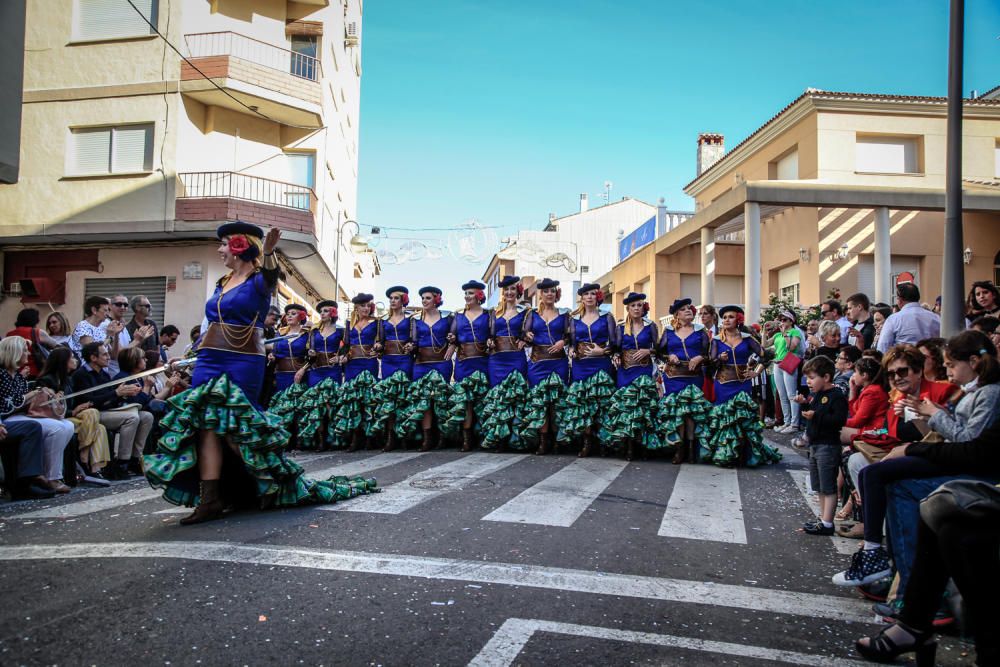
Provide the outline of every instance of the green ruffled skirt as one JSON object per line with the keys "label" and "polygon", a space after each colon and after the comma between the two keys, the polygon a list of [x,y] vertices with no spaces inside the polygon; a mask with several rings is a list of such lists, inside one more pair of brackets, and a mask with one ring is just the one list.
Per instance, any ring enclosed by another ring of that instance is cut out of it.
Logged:
{"label": "green ruffled skirt", "polygon": [[297,443],[300,449],[307,450],[338,449],[346,446],[347,440],[331,432],[330,426],[341,395],[341,385],[333,378],[327,378],[321,382],[306,390],[300,398],[300,411],[302,417],[298,427]]}
{"label": "green ruffled skirt", "polygon": [[689,385],[681,391],[666,395],[662,401],[660,427],[665,443],[670,446],[676,446],[682,442],[682,430],[685,418],[692,418],[694,425],[694,435],[696,439],[703,440],[707,438],[713,405],[707,400],[699,387],[693,385]]}
{"label": "green ruffled skirt", "polygon": [[552,373],[534,387],[529,388],[517,434],[527,447],[538,445],[541,435],[541,430],[549,416],[550,411],[554,416],[554,425],[556,442],[561,443],[569,442],[561,421],[562,410],[559,409],[567,390],[560,376],[556,373]]}
{"label": "green ruffled skirt", "polygon": [[621,447],[624,440],[630,439],[649,450],[661,449],[666,446],[662,433],[662,407],[656,382],[652,376],[643,374],[626,386],[618,388],[612,396],[601,434],[602,441],[617,449]]}
{"label": "green ruffled skirt", "polygon": [[[699,446],[700,460],[725,467],[730,467],[742,464],[751,467],[778,462],[782,457],[777,450],[763,442],[763,425],[759,417],[757,405],[746,392],[741,392],[727,402],[713,407],[708,427],[711,437]],[[744,441],[747,447],[741,459],[741,445]]]}
{"label": "green ruffled skirt", "polygon": [[405,437],[406,430],[403,417],[407,412],[409,404],[412,400],[411,393],[412,382],[403,370],[398,370],[389,377],[378,382],[373,389],[374,403],[374,412],[369,434],[385,435],[391,421],[393,430],[399,438]]}
{"label": "green ruffled skirt", "polygon": [[163,498],[172,504],[192,506],[198,502],[199,476],[197,464],[198,431],[209,430],[228,439],[235,447],[238,459],[230,447],[225,447],[222,477],[222,494],[227,500],[244,503],[253,498],[260,507],[329,503],[378,490],[375,479],[336,477],[321,481],[307,478],[300,466],[282,455],[289,436],[276,416],[257,411],[247,399],[240,387],[224,375],[168,399],[170,410],[160,422],[164,434],[158,441],[155,453],[144,456],[145,475],[151,486],[164,489]]}
{"label": "green ruffled skirt", "polygon": [[341,386],[338,401],[335,407],[327,429],[330,441],[349,441],[356,429],[363,428],[366,435],[372,435],[371,427],[374,419],[375,403],[375,391],[376,379],[369,371],[365,371]]}
{"label": "green ruffled skirt", "polygon": [[299,429],[303,422],[305,414],[301,400],[308,388],[304,383],[293,383],[283,391],[273,396],[266,411],[278,418],[282,426],[290,435],[289,448],[302,448],[302,442],[300,436]]}
{"label": "green ruffled skirt", "polygon": [[433,411],[439,428],[448,420],[453,390],[451,385],[436,371],[432,370],[417,380],[412,382],[409,389],[409,401],[402,413],[397,416],[396,431],[403,438],[422,439],[422,422],[424,414],[428,411]]}
{"label": "green ruffled skirt", "polygon": [[616,390],[616,383],[608,373],[602,370],[584,380],[570,383],[561,406],[559,419],[567,439],[582,437],[588,427],[595,426],[594,435],[599,438],[604,414]]}
{"label": "green ruffled skirt", "polygon": [[457,440],[461,438],[468,407],[472,407],[474,419],[474,426],[478,432],[480,428],[480,415],[485,397],[490,388],[486,374],[480,371],[476,371],[472,374],[453,384],[448,410],[448,416],[444,422],[438,422],[443,437],[450,439]]}
{"label": "green ruffled skirt", "polygon": [[519,431],[522,409],[528,393],[527,379],[521,373],[516,371],[511,373],[499,384],[490,389],[483,400],[483,409],[480,415],[481,446],[485,449],[495,449],[504,445],[516,450],[527,449],[527,444],[521,439]]}

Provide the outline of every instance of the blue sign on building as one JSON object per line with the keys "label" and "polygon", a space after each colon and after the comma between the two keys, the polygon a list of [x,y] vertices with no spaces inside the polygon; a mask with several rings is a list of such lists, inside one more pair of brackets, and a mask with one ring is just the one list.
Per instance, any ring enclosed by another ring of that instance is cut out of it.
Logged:
{"label": "blue sign on building", "polygon": [[641,225],[635,230],[620,240],[619,245],[619,261],[623,261],[629,256],[637,250],[650,243],[655,239],[656,231],[656,217],[654,216]]}

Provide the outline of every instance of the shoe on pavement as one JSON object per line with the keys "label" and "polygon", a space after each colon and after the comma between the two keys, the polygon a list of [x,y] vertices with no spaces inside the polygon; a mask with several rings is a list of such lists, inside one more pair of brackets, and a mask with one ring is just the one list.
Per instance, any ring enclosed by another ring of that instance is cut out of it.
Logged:
{"label": "shoe on pavement", "polygon": [[127,470],[125,462],[113,461],[103,469],[103,475],[107,480],[116,481],[123,481],[131,478],[129,473]]}
{"label": "shoe on pavement", "polygon": [[832,536],[834,533],[834,526],[825,526],[820,519],[816,519],[805,522],[802,527],[803,532],[810,535],[825,536]]}
{"label": "shoe on pavement", "polygon": [[849,526],[847,525],[840,525],[838,528],[837,535],[844,538],[853,539],[864,539],[864,524],[859,522]]}
{"label": "shoe on pavement", "polygon": [[873,612],[884,620],[892,622],[897,619],[903,607],[903,602],[902,598],[898,598],[890,602],[880,602],[872,605]]}
{"label": "shoe on pavement", "polygon": [[82,482],[88,484],[99,487],[108,487],[112,484],[99,473],[93,473],[86,475],[82,478]]}
{"label": "shoe on pavement", "polygon": [[861,549],[852,556],[851,564],[848,569],[833,576],[832,580],[834,584],[842,586],[862,586],[873,582],[890,575],[892,571],[887,551],[882,546],[869,550]]}
{"label": "shoe on pavement", "polygon": [[12,496],[14,500],[27,500],[50,499],[55,497],[56,493],[46,486],[44,487],[34,482],[22,485],[16,492],[12,492]]}
{"label": "shoe on pavement", "polygon": [[773,428],[776,424],[776,423],[775,419],[768,417],[769,418],[765,418],[764,422],[765,428]]}

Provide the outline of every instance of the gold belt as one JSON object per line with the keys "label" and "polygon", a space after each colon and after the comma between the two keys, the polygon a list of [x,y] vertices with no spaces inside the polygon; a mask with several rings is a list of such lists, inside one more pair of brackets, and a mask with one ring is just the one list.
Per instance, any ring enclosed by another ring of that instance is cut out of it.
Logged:
{"label": "gold belt", "polygon": [[687,362],[682,362],[677,364],[667,363],[666,366],[665,372],[668,378],[683,377],[697,377],[701,375],[701,372],[697,369],[693,371],[689,369]]}

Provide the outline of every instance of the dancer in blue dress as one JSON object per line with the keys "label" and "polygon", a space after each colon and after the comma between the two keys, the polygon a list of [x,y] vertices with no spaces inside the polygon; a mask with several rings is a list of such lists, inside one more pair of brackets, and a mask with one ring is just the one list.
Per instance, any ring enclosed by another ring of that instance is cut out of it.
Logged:
{"label": "dancer in blue dress", "polygon": [[371,294],[361,293],[352,298],[353,310],[347,330],[347,357],[344,367],[344,383],[341,388],[340,398],[331,426],[333,437],[337,439],[350,438],[349,452],[364,448],[366,436],[371,435],[370,430],[376,405],[374,389],[379,373],[379,365],[377,345],[381,335],[381,320],[374,317],[374,298]]}
{"label": "dancer in blue dress", "polygon": [[562,409],[562,419],[567,439],[582,438],[583,444],[579,456],[586,457],[592,453],[612,396],[616,389],[613,366],[611,357],[618,349],[618,327],[613,315],[609,313],[601,314],[599,308],[605,296],[597,283],[586,283],[579,288],[580,305],[571,315],[568,330],[568,354],[572,361],[570,382]]}
{"label": "dancer in blue dress", "polygon": [[453,392],[449,419],[443,427],[445,437],[456,438],[460,428],[463,452],[471,451],[474,445],[474,429],[479,425],[477,417],[482,408],[483,400],[489,388],[488,373],[489,314],[481,307],[485,300],[485,284],[475,280],[471,280],[462,285],[466,307],[455,314],[448,340],[456,349]]}
{"label": "dancer in blue dress", "polygon": [[547,278],[538,282],[539,307],[525,313],[522,336],[531,347],[527,372],[529,390],[519,431],[520,437],[529,444],[537,444],[536,454],[543,455],[566,440],[559,417],[560,413],[559,406],[564,399],[569,378],[569,364],[565,349],[570,317],[568,312],[561,312],[555,305],[561,296],[559,281]]}
{"label": "dancer in blue dress", "polygon": [[527,358],[524,351],[525,343],[521,336],[526,310],[520,303],[523,293],[523,287],[518,276],[506,276],[497,283],[501,296],[499,305],[490,312],[488,347],[490,351],[488,370],[490,389],[484,400],[481,418],[482,448],[503,451],[508,447],[521,450],[525,445],[518,435],[522,409],[527,393]]}
{"label": "dancer in blue dress", "polygon": [[323,300],[315,305],[321,319],[319,325],[311,330],[307,346],[308,370],[305,374],[308,388],[299,399],[301,418],[298,427],[298,447],[311,450],[343,447],[343,441],[331,440],[329,428],[339,396],[343,375],[343,360],[344,328],[338,325],[338,303],[331,300]]}
{"label": "dancer in blue dress", "polygon": [[272,228],[265,239],[262,229],[239,221],[220,226],[217,233],[220,240],[219,255],[230,272],[218,281],[215,292],[206,305],[208,327],[198,344],[191,389],[169,399],[170,410],[160,423],[164,435],[159,439],[155,453],[144,457],[145,474],[151,486],[164,489],[164,498],[173,504],[198,505],[194,512],[180,521],[184,525],[219,519],[229,506],[255,504],[263,507],[332,502],[376,490],[375,480],[337,477],[322,481],[307,479],[301,466],[283,457],[289,436],[275,418],[262,412],[258,403],[266,362],[263,340],[263,322],[279,277],[274,251],[281,233]]}
{"label": "dancer in blue dress", "polygon": [[307,350],[309,337],[308,314],[305,307],[291,302],[284,309],[285,326],[279,329],[279,333],[284,338],[272,344],[269,358],[274,364],[274,392],[267,410],[280,418],[285,429],[291,434],[290,448],[301,448],[298,430],[304,415],[301,399],[307,388],[305,384],[305,374],[307,370]]}
{"label": "dancer in blue dress", "polygon": [[695,440],[706,437],[711,403],[706,400],[702,392],[704,381],[703,363],[707,360],[711,343],[710,336],[701,323],[695,321],[697,311],[690,298],[682,298],[674,301],[669,310],[671,321],[666,325],[658,346],[658,354],[662,360],[664,392],[661,428],[667,443],[676,449],[671,463],[680,464],[690,459],[697,463]]}
{"label": "dancer in blue dress", "polygon": [[626,459],[631,461],[638,446],[651,451],[665,446],[660,431],[660,399],[657,385],[654,379],[656,348],[658,333],[657,325],[647,318],[649,307],[645,294],[630,292],[623,300],[626,310],[626,318],[617,325],[619,345],[612,360],[617,370],[617,389],[611,399],[605,421],[605,441],[624,450]]}
{"label": "dancer in blue dress", "polygon": [[754,466],[780,460],[780,454],[763,442],[761,421],[758,414],[758,408],[751,396],[753,378],[760,374],[762,351],[760,345],[744,327],[744,312],[739,306],[725,306],[719,310],[720,320],[720,332],[712,339],[709,356],[714,372],[715,405],[712,409],[709,427],[710,437],[707,443],[699,443],[699,459],[706,455],[713,463],[723,466],[745,465]]}
{"label": "dancer in blue dress", "polygon": [[381,355],[381,378],[375,388],[376,407],[370,433],[385,440],[384,451],[392,451],[397,448],[398,439],[404,435],[402,414],[408,404],[410,387],[413,377],[414,360],[410,349],[411,321],[404,311],[409,304],[409,290],[403,286],[394,286],[385,291],[389,301],[388,312],[380,321],[381,333],[377,348]]}
{"label": "dancer in blue dress", "polygon": [[455,349],[448,343],[448,335],[452,327],[452,315],[439,311],[443,302],[441,289],[433,286],[424,286],[419,291],[421,302],[421,316],[410,318],[410,333],[407,351],[415,355],[414,380],[410,388],[410,401],[405,411],[401,429],[406,437],[415,437],[419,428],[422,442],[421,451],[430,451],[440,440],[440,425],[447,421],[451,404],[452,355]]}

